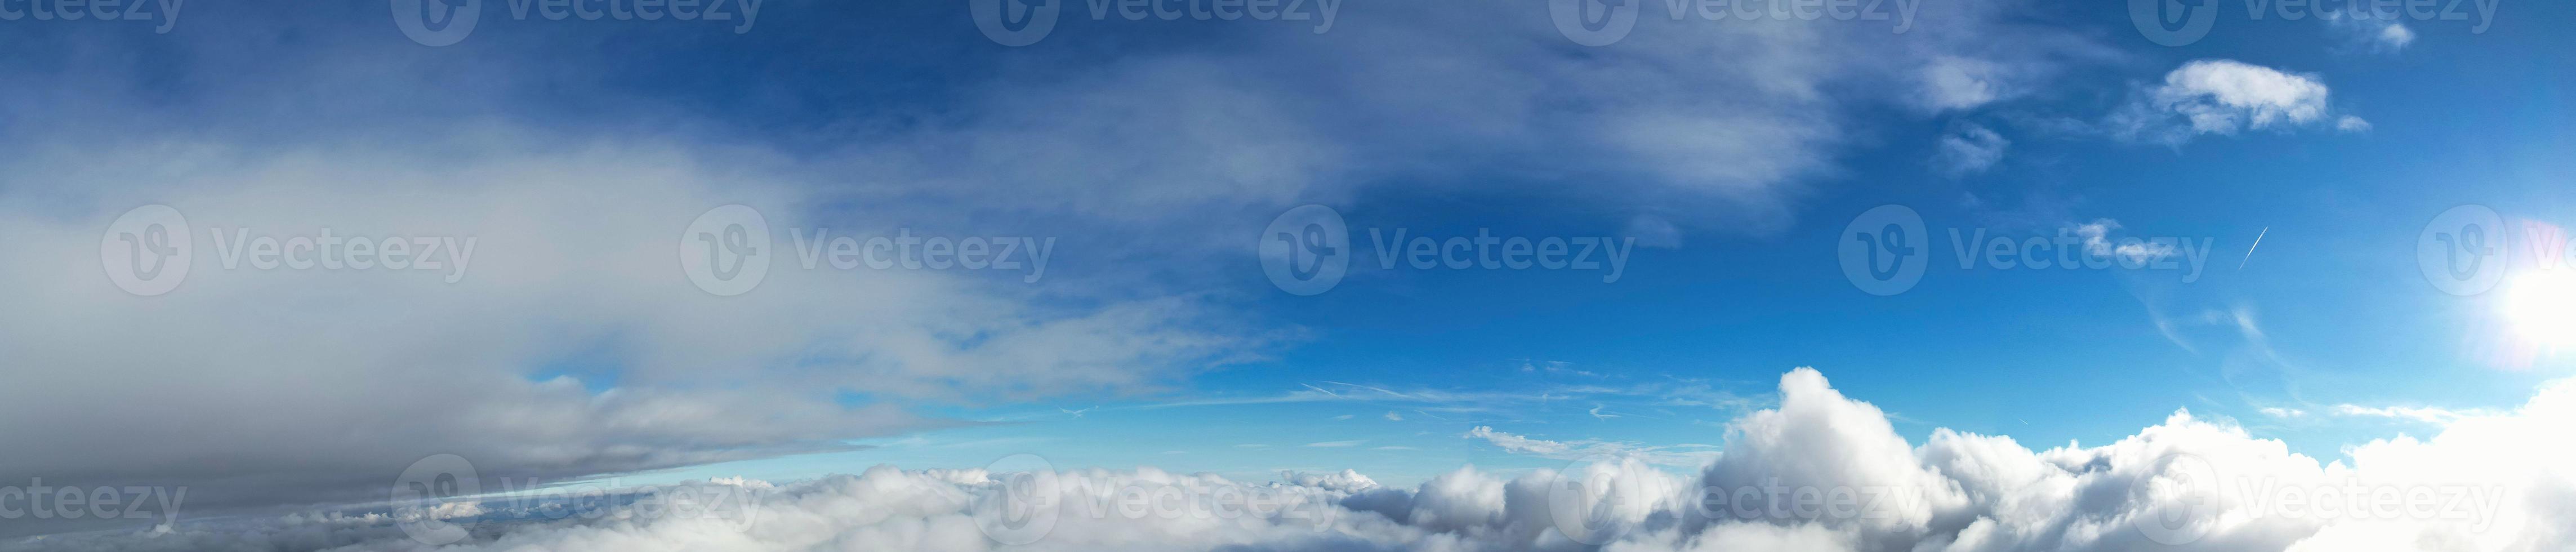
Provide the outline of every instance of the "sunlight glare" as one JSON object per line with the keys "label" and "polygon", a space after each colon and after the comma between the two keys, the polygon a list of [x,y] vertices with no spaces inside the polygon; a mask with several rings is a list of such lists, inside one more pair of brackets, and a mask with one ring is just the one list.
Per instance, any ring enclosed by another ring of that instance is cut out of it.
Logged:
{"label": "sunlight glare", "polygon": [[2543,270],[2518,275],[2509,281],[2502,297],[2501,310],[2513,331],[2529,343],[2554,350],[2576,344],[2576,271]]}

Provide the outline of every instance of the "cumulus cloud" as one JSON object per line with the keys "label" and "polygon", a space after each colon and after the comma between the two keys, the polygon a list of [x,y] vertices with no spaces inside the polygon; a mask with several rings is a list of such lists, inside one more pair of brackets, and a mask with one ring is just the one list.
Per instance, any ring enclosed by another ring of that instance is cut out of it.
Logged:
{"label": "cumulus cloud", "polygon": [[1352,493],[1373,489],[1379,486],[1376,481],[1353,470],[1346,469],[1336,473],[1316,474],[1297,472],[1283,472],[1281,480],[1293,485]]}
{"label": "cumulus cloud", "polygon": [[[2231,60],[2210,59],[2190,61],[2168,73],[2162,83],[2139,91],[2136,98],[2112,115],[2108,123],[2113,134],[2125,139],[2178,144],[2202,134],[2231,135],[2250,130],[2289,130],[2330,120],[2330,89],[2314,75],[2297,74]],[[2340,128],[2351,124],[2335,118]]]}
{"label": "cumulus cloud", "polygon": [[[2179,412],[2133,435],[2101,445],[2027,448],[2010,438],[1937,429],[1919,446],[1899,437],[1878,407],[1840,395],[1817,371],[1801,369],[1782,376],[1780,407],[1749,414],[1727,425],[1728,449],[1689,477],[1628,458],[1508,476],[1466,466],[1410,488],[1387,487],[1357,472],[1282,474],[1279,482],[1255,483],[1156,470],[900,470],[880,465],[861,473],[772,486],[737,480],[671,486],[745,489],[746,507],[693,517],[609,504],[606,515],[567,515],[476,527],[471,539],[439,550],[741,550],[1277,550],[2133,552],[2318,552],[2351,550],[2509,552],[2567,549],[2576,539],[2562,521],[2576,514],[2576,487],[2567,457],[2575,453],[2576,383],[2554,382],[2515,412],[2462,417],[2430,439],[2399,437],[2353,447],[2348,461],[2319,461],[2232,425]],[[319,513],[280,521],[208,523],[171,530],[65,536],[0,545],[5,550],[428,550],[376,517]],[[1569,453],[1574,447],[1480,429],[1475,434],[1527,450]],[[1247,496],[1271,508],[1246,512]]]}

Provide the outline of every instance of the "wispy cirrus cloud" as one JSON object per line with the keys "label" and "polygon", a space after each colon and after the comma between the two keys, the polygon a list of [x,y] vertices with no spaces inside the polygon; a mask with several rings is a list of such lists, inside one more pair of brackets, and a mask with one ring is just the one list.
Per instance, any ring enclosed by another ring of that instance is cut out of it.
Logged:
{"label": "wispy cirrus cloud", "polygon": [[1696,467],[1715,457],[1715,447],[1700,445],[1651,446],[1642,444],[1585,439],[1562,441],[1539,439],[1520,434],[1499,431],[1487,426],[1475,426],[1461,437],[1483,441],[1508,453],[1566,460],[1572,460],[1595,456],[1629,457],[1663,466]]}

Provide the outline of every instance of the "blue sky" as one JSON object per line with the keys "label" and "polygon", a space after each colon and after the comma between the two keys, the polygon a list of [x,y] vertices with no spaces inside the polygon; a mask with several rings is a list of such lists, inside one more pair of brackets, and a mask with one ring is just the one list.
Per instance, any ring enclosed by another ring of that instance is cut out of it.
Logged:
{"label": "blue sky", "polygon": [[[1559,441],[1595,440],[1706,451],[1724,445],[1723,421],[1772,401],[1771,378],[1790,367],[1817,366],[1847,392],[1895,412],[1900,430],[1919,437],[1935,426],[2012,436],[2026,443],[2102,442],[2125,436],[2177,409],[2236,418],[2254,433],[2330,459],[2357,441],[2432,429],[2408,419],[2280,419],[2262,408],[2318,410],[2340,404],[2424,406],[2459,410],[2511,408],[2541,381],[2566,375],[2567,361],[2545,353],[2525,366],[2487,358],[2499,334],[2495,297],[2452,297],[2425,283],[2414,260],[2414,239],[2434,215],[2457,204],[2485,204],[2520,220],[2567,221],[2566,82],[2558,57],[2519,54],[2565,49],[2543,29],[2548,5],[2514,5],[2483,34],[2460,22],[2413,22],[2418,37],[2394,53],[2341,46],[2339,30],[2313,21],[2248,21],[2228,12],[2219,31],[2189,47],[2161,48],[2135,35],[2119,11],[2019,6],[2016,16],[2070,27],[2113,53],[2117,61],[2079,68],[1991,112],[1924,116],[1895,105],[1866,110],[1841,131],[1857,136],[1772,219],[1741,226],[1733,213],[1657,213],[1685,224],[1678,248],[1640,248],[1622,280],[1605,285],[1574,273],[1355,269],[1348,281],[1318,297],[1277,293],[1243,255],[1218,256],[1196,289],[1304,333],[1266,358],[1162,382],[1167,391],[940,411],[995,424],[864,441],[881,449],[705,468],[783,476],[855,463],[956,466],[1025,451],[1077,466],[1151,465],[1258,478],[1270,472],[1345,466],[1395,482],[1423,479],[1462,463],[1518,470],[1563,462],[1513,454],[1464,433],[1477,425]],[[2210,264],[2195,282],[2165,272],[1959,269],[1943,248],[1921,285],[1891,298],[1861,294],[1839,275],[1830,243],[1852,215],[1886,203],[1912,206],[1935,228],[1982,228],[2027,237],[2106,217],[2132,233],[2211,240]],[[2186,60],[2226,58],[2313,76],[2330,86],[2337,111],[2368,118],[2369,131],[2261,130],[2167,145],[2048,133],[2026,119],[2087,116]],[[1435,183],[1392,182],[1334,204],[1357,227],[1407,228],[1424,235],[1629,235],[1627,206],[1571,201],[1598,184],[1468,167]],[[2013,133],[2005,159],[1976,175],[1948,178],[1926,166],[1945,125],[1989,124]],[[1112,38],[1148,45],[1199,26],[1112,25],[1064,28],[1053,40],[1008,55],[1083,55]],[[1308,395],[1320,390],[1335,400],[1192,404]],[[2205,317],[2244,314],[2262,337]],[[1689,396],[1725,396],[1724,404],[1668,404]],[[1394,394],[1447,393],[1465,398],[1426,402]],[[1120,270],[1073,264],[1070,274]]]}
{"label": "blue sky", "polygon": [[[14,319],[21,335],[136,327],[182,344],[128,351],[102,336],[77,353],[24,345],[46,383],[124,390],[82,373],[167,374],[73,368],[103,348],[145,368],[204,361],[203,374],[254,374],[210,417],[176,399],[159,416],[270,428],[209,454],[264,476],[287,468],[333,473],[221,504],[264,507],[372,496],[381,462],[459,448],[485,451],[491,473],[657,482],[727,476],[790,480],[868,469],[974,467],[1026,452],[1063,467],[1151,467],[1247,480],[1348,469],[1409,486],[1469,464],[1504,472],[1565,466],[1569,454],[1511,446],[1514,438],[1641,455],[1678,474],[1729,448],[1731,420],[1780,405],[1781,374],[1812,366],[1919,444],[1937,428],[2010,437],[2031,448],[2119,441],[2183,408],[2327,460],[2371,439],[2434,433],[2455,417],[2511,410],[2571,371],[2576,302],[2525,249],[2526,230],[2575,223],[2566,4],[2492,3],[2492,21],[2249,19],[2243,2],[2215,2],[2216,26],[2179,47],[2157,44],[2118,3],[1924,1],[1909,21],[1673,21],[1657,1],[1612,45],[1584,46],[1549,19],[1546,2],[1340,5],[1327,31],[1316,21],[1098,21],[1074,1],[1035,43],[1012,47],[978,28],[968,3],[765,2],[755,20],[553,21],[489,0],[466,37],[438,46],[409,37],[381,6],[185,6],[164,33],[152,21],[0,21],[0,74],[17,96],[0,101],[0,194],[33,256],[77,253],[7,280],[76,299],[26,299],[12,311],[102,313]],[[489,276],[444,286],[362,275],[309,280],[206,268],[170,297],[127,297],[89,273],[95,230],[141,204],[171,204],[195,225],[473,235],[492,248]],[[798,229],[1055,239],[1046,273],[798,269],[777,256],[771,283],[732,297],[670,271],[667,233],[729,203],[758,209],[782,251]],[[1368,230],[1432,237],[1612,238],[1627,251],[1614,282],[1601,270],[1382,269]],[[1961,267],[1952,229],[1971,236],[2175,239],[2189,250],[2086,254],[2203,262],[2191,270]],[[2502,285],[2463,297],[2428,279],[2419,248],[2439,215],[2464,204],[2499,213],[2514,251]],[[1295,295],[1265,274],[1260,244],[1275,217],[1310,204],[1344,219],[1351,267],[1329,291]],[[1841,252],[1856,218],[1885,204],[1909,207],[1928,230],[1921,282],[1878,296],[1846,276]],[[353,446],[344,472],[260,456],[259,447],[316,434],[400,436]],[[109,481],[170,475],[165,457],[60,477]],[[549,457],[558,440],[648,451],[614,459]],[[502,421],[528,412],[567,413],[563,432],[520,432]],[[355,333],[427,327],[416,342]],[[91,466],[66,452],[23,465]],[[82,441],[24,430],[48,450]],[[149,396],[202,395],[174,381]]]}

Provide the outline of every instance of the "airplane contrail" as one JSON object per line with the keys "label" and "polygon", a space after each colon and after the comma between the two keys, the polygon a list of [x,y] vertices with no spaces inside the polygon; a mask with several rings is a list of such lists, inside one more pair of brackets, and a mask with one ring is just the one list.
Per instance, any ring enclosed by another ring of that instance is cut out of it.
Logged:
{"label": "airplane contrail", "polygon": [[2244,257],[2240,262],[2239,270],[2241,270],[2250,259],[2250,256],[2259,245],[2262,238],[2268,234],[2268,226],[2262,229],[2254,243],[2250,245],[2248,250]]}

